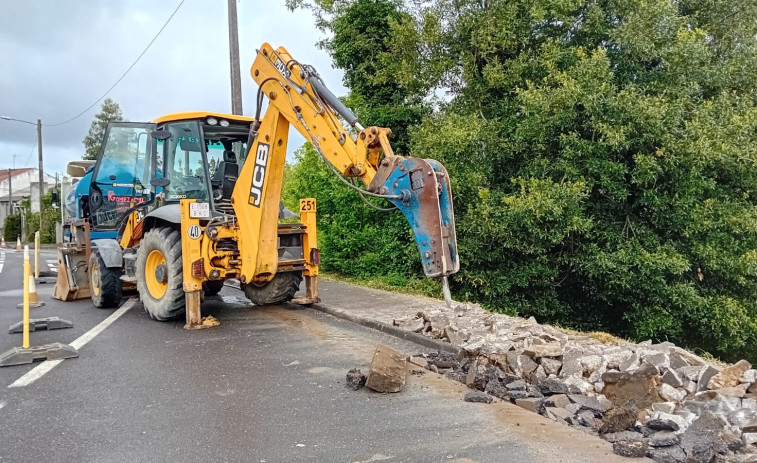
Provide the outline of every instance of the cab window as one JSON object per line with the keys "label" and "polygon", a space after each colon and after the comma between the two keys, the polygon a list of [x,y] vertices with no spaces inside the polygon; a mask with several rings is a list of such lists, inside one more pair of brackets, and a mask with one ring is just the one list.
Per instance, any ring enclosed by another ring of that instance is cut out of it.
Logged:
{"label": "cab window", "polygon": [[197,199],[203,201],[208,201],[209,197],[205,167],[205,157],[197,121],[188,121],[167,124],[164,128],[171,133],[171,137],[166,142],[167,147],[163,167],[165,171],[163,175],[171,181],[164,191],[166,201],[178,201],[182,199]]}

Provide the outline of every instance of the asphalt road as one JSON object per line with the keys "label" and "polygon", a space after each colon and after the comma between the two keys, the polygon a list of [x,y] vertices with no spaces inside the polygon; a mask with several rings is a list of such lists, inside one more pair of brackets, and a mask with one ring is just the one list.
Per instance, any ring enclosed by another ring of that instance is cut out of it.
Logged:
{"label": "asphalt road", "polygon": [[[429,372],[411,372],[406,390],[397,394],[380,394],[364,389],[354,392],[344,385],[347,370],[357,367],[366,372],[375,347],[382,343],[407,354],[417,354],[427,349],[309,309],[249,306],[239,290],[228,288],[203,305],[203,314],[213,314],[223,325],[202,331],[183,331],[183,322],[158,323],[150,319],[137,301],[124,314],[80,349],[80,358],[63,361],[30,384],[20,387],[7,387],[46,363],[0,368],[0,461],[41,462],[243,461],[248,462],[393,462],[620,461],[607,443],[506,403],[480,404],[462,402],[466,388]],[[32,318],[56,316],[73,321],[74,329],[31,332],[31,345],[75,341],[116,311],[95,309],[89,301],[62,303],[51,298],[52,284],[36,286],[46,306],[32,310]],[[8,334],[4,327],[21,320],[21,253],[0,250],[0,352],[21,344],[21,334]],[[42,259],[55,261],[51,250]]]}

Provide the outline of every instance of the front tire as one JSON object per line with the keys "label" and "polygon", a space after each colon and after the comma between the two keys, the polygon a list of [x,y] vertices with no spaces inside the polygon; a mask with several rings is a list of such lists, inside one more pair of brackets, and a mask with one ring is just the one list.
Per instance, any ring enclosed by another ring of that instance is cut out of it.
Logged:
{"label": "front tire", "polygon": [[108,268],[101,257],[98,249],[93,247],[91,253],[89,261],[89,278],[91,298],[95,307],[100,308],[114,308],[118,306],[122,298],[121,268]]}
{"label": "front tire", "polygon": [[262,286],[256,286],[252,284],[242,284],[241,288],[249,300],[256,305],[271,305],[283,303],[292,300],[295,294],[299,290],[299,286],[303,278],[301,272],[294,271],[277,273],[271,281]]}
{"label": "front tire", "polygon": [[169,227],[152,229],[144,235],[137,252],[136,270],[137,278],[137,289],[145,309],[153,319],[161,321],[171,320],[177,318],[185,312],[185,294],[183,290],[183,277],[181,239],[179,232]]}

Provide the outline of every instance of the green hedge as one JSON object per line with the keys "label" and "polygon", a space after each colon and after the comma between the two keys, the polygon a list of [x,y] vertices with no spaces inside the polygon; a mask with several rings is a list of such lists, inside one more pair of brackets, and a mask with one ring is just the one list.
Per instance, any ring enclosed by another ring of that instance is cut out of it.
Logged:
{"label": "green hedge", "polygon": [[21,233],[21,217],[18,215],[10,215],[5,218],[3,235],[8,245],[15,244],[17,237],[20,237]]}

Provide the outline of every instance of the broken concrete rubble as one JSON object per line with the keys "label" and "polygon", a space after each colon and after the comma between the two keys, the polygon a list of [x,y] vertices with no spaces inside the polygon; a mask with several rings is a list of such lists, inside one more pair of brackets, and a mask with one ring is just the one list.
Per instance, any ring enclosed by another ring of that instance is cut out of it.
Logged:
{"label": "broken concrete rubble", "polygon": [[346,385],[352,389],[357,390],[361,388],[365,385],[366,381],[366,376],[358,369],[352,369],[347,372],[346,378]]}
{"label": "broken concrete rubble", "polygon": [[387,393],[399,392],[404,388],[406,380],[406,359],[397,352],[385,346],[378,346],[375,351],[366,381],[365,386],[378,392]]}
{"label": "broken concrete rubble", "polygon": [[739,362],[723,369],[723,370],[711,377],[707,384],[707,388],[713,390],[729,387],[739,386],[742,378],[747,371],[751,368],[751,364],[745,360],[740,360]]}
{"label": "broken concrete rubble", "polygon": [[[619,454],[640,454],[661,462],[703,461],[709,456],[718,461],[743,461],[736,456],[757,453],[757,417],[747,413],[728,419],[727,414],[740,410],[757,411],[757,371],[746,361],[723,368],[670,343],[635,343],[619,341],[616,345],[607,345],[583,335],[565,333],[553,327],[538,325],[535,321],[486,312],[479,307],[465,304],[451,309],[442,308],[424,311],[413,320],[406,320],[398,326],[418,327],[418,319],[424,323],[424,335],[448,342],[461,349],[460,357],[445,353],[428,355],[429,368],[441,370],[444,375],[488,394],[533,410],[553,420],[602,432],[607,441],[632,443],[618,445]],[[690,444],[698,428],[690,429],[704,413],[716,415],[729,429],[718,434],[716,445]],[[635,409],[623,408],[632,398]]]}
{"label": "broken concrete rubble", "polygon": [[613,443],[613,449],[616,454],[626,457],[644,457],[647,452],[647,444],[641,440],[627,440],[623,441],[617,441]]}
{"label": "broken concrete rubble", "polygon": [[473,391],[465,394],[463,400],[467,402],[482,403],[491,403],[493,399],[490,395],[477,391]]}

